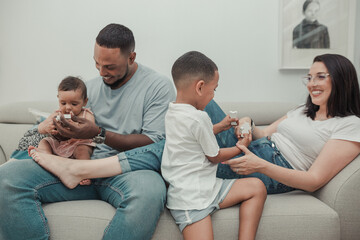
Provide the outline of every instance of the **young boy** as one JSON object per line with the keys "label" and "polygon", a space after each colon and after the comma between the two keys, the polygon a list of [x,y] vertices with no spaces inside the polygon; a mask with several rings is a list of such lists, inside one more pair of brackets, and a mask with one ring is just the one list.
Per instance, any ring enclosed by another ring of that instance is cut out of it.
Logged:
{"label": "young boy", "polygon": [[[162,175],[169,184],[167,199],[167,206],[183,234],[184,239],[213,239],[212,223],[210,215],[218,209],[232,206],[241,202],[240,211],[239,239],[255,239],[256,232],[266,198],[266,189],[260,179],[250,178],[225,180],[216,178],[217,164],[238,155],[241,151],[237,146],[219,149],[214,133],[216,134],[229,128],[232,120],[228,115],[221,123],[213,126],[209,117],[203,110],[208,103],[213,99],[215,91],[218,85],[219,75],[217,67],[213,61],[201,53],[193,51],[185,54],[176,60],[172,68],[172,75],[177,91],[177,97],[175,102],[169,104],[169,108],[165,118],[166,141],[161,166]],[[246,135],[237,144],[249,145],[252,136]]]}

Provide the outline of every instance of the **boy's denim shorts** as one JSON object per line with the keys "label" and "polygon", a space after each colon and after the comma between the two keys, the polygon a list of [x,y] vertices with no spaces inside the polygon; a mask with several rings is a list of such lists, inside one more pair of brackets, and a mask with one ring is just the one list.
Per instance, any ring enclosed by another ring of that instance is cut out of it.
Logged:
{"label": "boy's denim shorts", "polygon": [[201,220],[217,211],[219,209],[220,209],[219,205],[226,197],[232,185],[237,179],[224,179],[221,187],[219,192],[212,203],[206,208],[205,209],[197,210],[170,210],[170,211],[172,215],[179,227],[181,232],[183,231],[185,227]]}

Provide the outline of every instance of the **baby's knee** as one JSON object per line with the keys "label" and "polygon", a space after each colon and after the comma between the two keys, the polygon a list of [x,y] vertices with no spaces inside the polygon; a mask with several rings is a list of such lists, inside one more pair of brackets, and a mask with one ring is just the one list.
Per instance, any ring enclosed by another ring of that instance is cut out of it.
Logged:
{"label": "baby's knee", "polygon": [[92,147],[84,145],[80,145],[76,147],[73,153],[74,158],[77,159],[82,159],[89,160],[91,158],[92,152]]}

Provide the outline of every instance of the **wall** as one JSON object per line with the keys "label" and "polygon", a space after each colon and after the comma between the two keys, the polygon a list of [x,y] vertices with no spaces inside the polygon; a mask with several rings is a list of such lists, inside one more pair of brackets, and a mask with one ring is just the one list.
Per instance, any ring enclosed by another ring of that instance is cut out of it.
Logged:
{"label": "wall", "polygon": [[[44,100],[56,100],[56,88],[61,79],[69,75],[81,76],[85,80],[91,79],[98,74],[93,61],[93,49],[95,38],[100,29],[112,22],[121,23],[133,30],[136,42],[137,61],[149,66],[170,77],[171,66],[177,57],[189,50],[197,50],[203,52],[218,64],[220,75],[220,85],[216,93],[216,101],[286,101],[302,103],[306,96],[306,90],[300,81],[300,77],[306,74],[308,70],[278,70],[278,53],[279,1],[259,0],[248,1],[242,0],[134,0],[130,1],[110,0],[0,0],[0,104],[15,101]],[[357,26],[354,64],[359,70],[360,64],[360,19],[360,4],[357,4]]]}

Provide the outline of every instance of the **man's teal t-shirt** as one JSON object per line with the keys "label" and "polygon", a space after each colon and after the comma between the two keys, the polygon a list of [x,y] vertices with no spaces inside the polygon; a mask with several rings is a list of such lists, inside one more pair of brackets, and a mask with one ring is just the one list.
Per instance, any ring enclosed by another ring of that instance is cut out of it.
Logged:
{"label": "man's teal t-shirt", "polygon": [[[86,82],[88,95],[89,100],[87,106],[94,113],[96,124],[104,128],[109,131],[121,134],[143,134],[147,136],[155,142],[162,140],[165,136],[164,119],[169,103],[175,100],[176,96],[175,89],[173,83],[166,77],[145,66],[138,64],[138,68],[130,80],[125,84],[119,88],[114,90],[104,84],[101,76]],[[104,144],[98,144],[94,151],[92,157],[94,159],[112,156],[120,152]]]}

